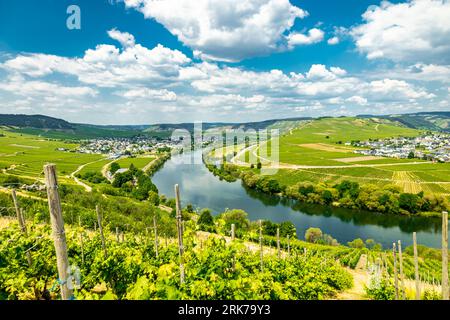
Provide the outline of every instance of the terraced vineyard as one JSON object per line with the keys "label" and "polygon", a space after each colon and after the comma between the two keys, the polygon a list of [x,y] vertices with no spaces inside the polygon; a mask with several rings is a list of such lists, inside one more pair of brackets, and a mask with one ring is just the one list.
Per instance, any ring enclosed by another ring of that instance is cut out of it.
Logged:
{"label": "terraced vineyard", "polygon": [[77,169],[80,165],[102,159],[102,155],[82,154],[74,153],[70,151],[76,148],[78,144],[67,143],[42,139],[38,137],[24,134],[19,134],[4,130],[0,131],[4,136],[0,138],[0,167],[3,173],[15,175],[32,180],[43,180],[43,175],[42,168],[45,163],[52,162],[57,164],[61,178],[65,183],[74,184],[73,180],[65,177]]}
{"label": "terraced vineyard", "polygon": [[306,181],[314,183],[324,182],[330,184],[335,184],[347,180],[355,181],[361,184],[370,184],[380,186],[391,184],[399,186],[404,192],[415,193],[422,191],[426,194],[442,196],[450,196],[450,163],[432,163],[417,159],[402,159],[362,156],[353,152],[358,149],[344,144],[354,140],[362,140],[384,138],[396,136],[414,136],[420,134],[420,131],[403,127],[398,124],[387,120],[373,119],[341,118],[326,118],[307,122],[291,132],[280,137],[280,146],[279,163],[272,163],[265,158],[259,155],[259,150],[266,147],[265,141],[259,146],[253,146],[239,153],[231,162],[246,167],[250,161],[254,163],[259,161],[265,166],[277,167],[278,171],[273,177],[281,184],[287,186]]}

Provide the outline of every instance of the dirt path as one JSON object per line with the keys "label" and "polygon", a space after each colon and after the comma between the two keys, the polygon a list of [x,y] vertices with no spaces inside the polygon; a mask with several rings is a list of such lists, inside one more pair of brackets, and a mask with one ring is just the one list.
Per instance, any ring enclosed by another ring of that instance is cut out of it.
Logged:
{"label": "dirt path", "polygon": [[102,167],[101,172],[102,176],[106,178],[109,182],[112,182],[113,178],[106,173],[108,173],[108,169],[111,164],[116,161],[121,159],[122,157],[119,158],[114,160],[113,160],[110,162],[109,162]]}
{"label": "dirt path", "polygon": [[365,286],[369,285],[370,280],[370,276],[367,271],[359,270],[355,270],[348,268],[344,268],[353,276],[353,287],[342,292],[337,294],[336,299],[339,300],[367,300],[365,292]]}
{"label": "dirt path", "polygon": [[86,166],[103,160],[105,159],[101,159],[99,160],[93,161],[79,166],[75,171],[71,173],[68,177],[74,180],[76,184],[77,184],[83,187],[88,192],[92,192],[92,187],[83,182],[78,179],[75,175],[79,172]]}
{"label": "dirt path", "polygon": [[156,155],[155,159],[151,160],[148,164],[143,167],[142,170],[144,172],[148,171],[148,170],[153,163],[160,158],[157,156]]}

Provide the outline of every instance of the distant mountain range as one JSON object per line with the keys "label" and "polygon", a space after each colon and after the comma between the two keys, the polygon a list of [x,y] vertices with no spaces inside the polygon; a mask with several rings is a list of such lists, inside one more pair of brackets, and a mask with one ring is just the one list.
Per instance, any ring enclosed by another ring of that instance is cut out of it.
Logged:
{"label": "distant mountain range", "polygon": [[[165,124],[143,125],[97,125],[70,123],[64,120],[42,115],[4,114],[0,114],[0,126],[6,126],[15,131],[23,133],[38,134],[50,138],[77,139],[89,139],[93,138],[151,136],[162,138],[169,136],[174,129],[185,129],[192,132],[194,127],[194,123]],[[450,112],[420,112],[418,113],[383,115],[361,115],[355,116],[361,118],[374,118],[385,119],[406,127],[424,130],[450,132]],[[295,117],[297,118],[277,119],[244,123],[211,122],[202,124],[202,129],[205,130],[212,128],[240,128],[244,130],[252,129],[257,130],[268,128],[277,128],[281,130],[285,130],[294,127],[301,121],[315,119],[310,117]]]}

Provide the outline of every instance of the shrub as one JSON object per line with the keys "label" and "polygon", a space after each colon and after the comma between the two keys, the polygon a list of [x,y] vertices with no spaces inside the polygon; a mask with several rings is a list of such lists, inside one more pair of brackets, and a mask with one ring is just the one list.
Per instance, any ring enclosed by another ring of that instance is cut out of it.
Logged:
{"label": "shrub", "polygon": [[308,228],[305,234],[305,240],[308,242],[315,243],[320,239],[321,239],[323,234],[320,228]]}

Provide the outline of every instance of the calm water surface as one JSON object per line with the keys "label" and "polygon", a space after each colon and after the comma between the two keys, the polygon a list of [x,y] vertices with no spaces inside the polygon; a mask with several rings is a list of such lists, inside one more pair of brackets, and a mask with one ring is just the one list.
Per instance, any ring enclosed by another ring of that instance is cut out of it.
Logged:
{"label": "calm water surface", "polygon": [[305,231],[310,227],[319,227],[323,232],[331,235],[343,244],[356,238],[366,239],[371,238],[383,244],[385,248],[391,246],[394,241],[401,240],[404,245],[412,245],[412,232],[417,231],[418,243],[433,247],[440,247],[441,241],[441,219],[435,219],[419,217],[406,217],[395,215],[378,214],[353,210],[306,204],[260,193],[256,191],[244,188],[240,181],[230,183],[219,179],[209,172],[203,164],[186,164],[191,162],[191,154],[174,155],[154,176],[153,180],[160,192],[168,197],[174,197],[174,184],[179,184],[182,203],[184,205],[189,203],[198,208],[209,208],[216,214],[229,209],[242,209],[248,213],[250,220],[267,219],[275,222],[290,221],[296,225],[298,238],[303,238]]}

